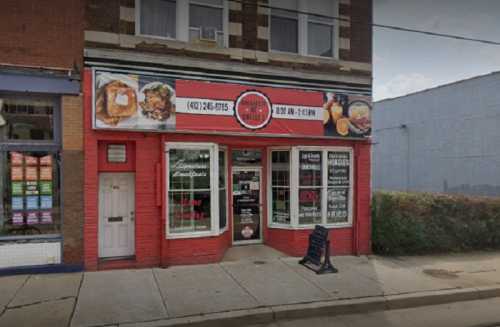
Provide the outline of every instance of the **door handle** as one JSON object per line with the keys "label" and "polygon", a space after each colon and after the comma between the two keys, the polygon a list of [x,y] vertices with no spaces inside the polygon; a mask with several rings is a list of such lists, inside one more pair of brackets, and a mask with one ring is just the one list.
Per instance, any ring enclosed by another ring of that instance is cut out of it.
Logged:
{"label": "door handle", "polygon": [[133,211],[130,212],[131,221],[135,221],[135,212]]}

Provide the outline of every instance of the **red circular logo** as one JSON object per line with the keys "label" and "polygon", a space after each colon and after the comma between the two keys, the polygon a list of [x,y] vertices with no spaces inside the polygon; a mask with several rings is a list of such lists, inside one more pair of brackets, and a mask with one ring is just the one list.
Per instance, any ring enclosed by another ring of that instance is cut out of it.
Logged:
{"label": "red circular logo", "polygon": [[241,94],[236,101],[235,106],[235,116],[239,123],[244,127],[250,129],[259,129],[265,127],[271,119],[272,114],[271,103],[265,94],[257,91],[246,91]]}

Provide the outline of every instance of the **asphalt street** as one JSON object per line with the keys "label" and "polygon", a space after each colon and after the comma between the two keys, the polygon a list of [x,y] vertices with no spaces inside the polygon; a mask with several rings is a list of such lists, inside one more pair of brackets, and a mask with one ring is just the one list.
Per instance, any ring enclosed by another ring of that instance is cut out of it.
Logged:
{"label": "asphalt street", "polygon": [[333,317],[319,317],[286,321],[281,321],[272,324],[258,325],[251,325],[251,327],[301,327],[305,326],[310,327],[364,327],[368,326],[373,327],[500,327],[500,298],[493,298],[491,299],[461,302],[447,304],[378,312],[335,316]]}

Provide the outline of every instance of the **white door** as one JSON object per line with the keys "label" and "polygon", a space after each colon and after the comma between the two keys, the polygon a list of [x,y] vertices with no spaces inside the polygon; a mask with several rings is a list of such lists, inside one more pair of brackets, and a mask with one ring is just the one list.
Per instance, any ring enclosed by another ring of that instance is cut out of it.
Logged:
{"label": "white door", "polygon": [[103,258],[116,257],[133,256],[135,252],[135,176],[133,173],[101,173],[99,176],[99,257]]}

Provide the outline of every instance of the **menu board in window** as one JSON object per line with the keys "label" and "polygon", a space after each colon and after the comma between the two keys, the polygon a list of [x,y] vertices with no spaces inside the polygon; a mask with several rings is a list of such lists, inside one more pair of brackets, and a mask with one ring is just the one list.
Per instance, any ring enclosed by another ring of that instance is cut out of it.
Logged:
{"label": "menu board in window", "polygon": [[322,151],[300,151],[300,173],[299,178],[300,186],[320,186],[322,183]]}
{"label": "menu board in window", "polygon": [[327,163],[328,174],[327,207],[327,223],[335,223],[348,222],[349,216],[350,180],[350,152],[328,152]]}
{"label": "menu board in window", "polygon": [[350,169],[350,153],[346,152],[328,152],[328,186],[349,187]]}

